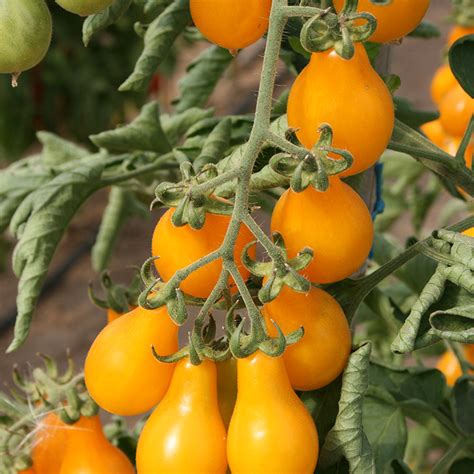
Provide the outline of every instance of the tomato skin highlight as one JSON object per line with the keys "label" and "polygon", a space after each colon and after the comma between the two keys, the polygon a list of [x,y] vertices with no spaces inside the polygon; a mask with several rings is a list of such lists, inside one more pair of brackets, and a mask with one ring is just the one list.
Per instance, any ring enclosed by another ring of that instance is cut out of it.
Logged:
{"label": "tomato skin highlight", "polygon": [[311,187],[300,193],[296,193],[290,189],[281,196],[273,211],[271,222],[271,231],[282,234],[290,259],[305,247],[311,248],[314,253],[313,259],[307,267],[300,272],[306,276],[314,283],[332,283],[350,276],[362,266],[368,257],[373,241],[374,232],[371,216],[362,198],[349,186],[337,178],[331,178],[329,189],[324,192],[320,192]]}
{"label": "tomato skin highlight", "polygon": [[440,103],[447,93],[455,87],[457,83],[457,81],[451,70],[449,65],[446,64],[440,67],[439,67],[435,74],[431,83],[431,93],[432,99],[435,104],[439,105]]}
{"label": "tomato skin highlight", "polygon": [[440,117],[440,121],[445,131],[449,134],[455,137],[461,137],[463,136],[471,118],[474,113],[474,99],[469,96],[458,83],[443,97],[439,105]]}
{"label": "tomato skin highlight", "polygon": [[[370,13],[376,17],[377,21],[377,27],[375,31],[369,39],[370,41],[383,43],[395,41],[405,36],[413,31],[422,20],[430,4],[430,0],[393,0],[389,5],[376,5],[369,0],[359,0],[357,11]],[[341,10],[344,4],[344,0],[332,0],[337,11]]]}
{"label": "tomato skin highlight", "polygon": [[67,444],[69,425],[67,425],[54,413],[49,413],[40,420],[38,428],[35,434],[32,453],[33,466],[37,474],[60,474],[61,468]]}
{"label": "tomato skin highlight", "polygon": [[351,332],[345,315],[337,301],[326,292],[318,288],[313,288],[306,294],[297,292],[288,287],[284,287],[276,299],[265,305],[262,310],[270,335],[276,337],[278,332],[270,320],[276,321],[283,333],[287,334],[300,328],[304,327],[304,337],[298,342],[288,347],[283,355],[290,382],[295,390],[316,390],[330,383],[340,375],[346,366],[351,348]]}
{"label": "tomato skin highlight", "polygon": [[149,310],[138,307],[109,324],[99,333],[91,347],[86,359],[84,372],[86,385],[92,397],[99,406],[112,413],[125,416],[137,415],[148,411],[162,399],[168,388],[175,364],[168,364],[157,361],[151,351],[152,344],[160,355],[173,354],[178,348],[178,327],[170,318],[165,307]]}
{"label": "tomato skin highlight", "polygon": [[445,145],[448,138],[442,126],[440,121],[438,119],[433,121],[423,124],[420,128],[425,135],[429,139],[436,145],[442,149]]}
{"label": "tomato skin highlight", "polygon": [[190,473],[225,474],[227,468],[226,449],[226,431],[219,410],[217,396],[217,377],[215,364],[207,359],[195,367],[188,359],[182,359],[177,364],[170,387],[166,395],[147,421],[140,436],[137,449],[137,470],[139,474],[152,474],[156,473],[177,474]]}
{"label": "tomato skin highlight", "polygon": [[190,7],[191,15],[196,26],[207,39],[217,45],[230,50],[236,50],[244,48],[254,43],[264,35],[268,28],[269,18],[272,0],[250,0],[235,2],[230,2],[226,0],[190,0]]}
{"label": "tomato skin highlight", "polygon": [[103,434],[101,422],[98,416],[92,417],[81,417],[78,422],[70,426],[68,432],[68,442],[60,474],[134,474],[135,471],[131,463],[124,453],[110,443]]}
{"label": "tomato skin highlight", "polygon": [[259,351],[249,357],[238,361],[238,397],[228,432],[227,452],[231,474],[266,474],[270,473],[287,474],[313,474],[317,462],[319,448],[317,430],[311,417],[306,408],[291,387],[282,357],[272,358]]}
{"label": "tomato skin highlight", "polygon": [[52,17],[44,0],[3,0],[1,4],[0,13],[0,73],[19,73],[31,69],[41,61],[47,53],[52,37]]}
{"label": "tomato skin highlight", "polygon": [[291,89],[288,101],[288,123],[290,127],[297,129],[296,134],[301,143],[310,150],[319,138],[318,128],[326,122],[332,127],[334,136],[333,147],[351,151],[354,161],[351,167],[338,176],[350,176],[361,172],[369,168],[375,163],[386,148],[391,137],[394,125],[394,109],[392,97],[384,82],[371,66],[365,49],[359,42],[355,46],[355,56],[349,60],[342,59],[333,49],[320,53],[313,53],[309,63],[296,79]]}
{"label": "tomato skin highlight", "polygon": [[[454,386],[457,380],[462,374],[461,367],[455,354],[449,350],[442,355],[439,360],[436,367],[439,370],[445,375],[446,381],[449,386]],[[465,356],[468,362],[474,365],[474,344],[467,344],[463,346]],[[467,231],[463,232],[466,235],[474,236],[474,228],[472,228]],[[474,373],[472,370],[471,373]]]}
{"label": "tomato skin highlight", "polygon": [[[208,213],[203,227],[199,230],[194,230],[188,225],[177,227],[170,221],[175,209],[169,209],[160,219],[155,228],[152,240],[152,255],[160,258],[155,260],[155,265],[162,279],[166,281],[172,278],[176,271],[189,265],[217,249],[221,246],[230,221],[229,216]],[[216,284],[222,270],[222,261],[219,259],[200,268],[187,277],[180,285],[182,291],[194,297],[207,298]],[[234,258],[239,267],[239,271],[245,281],[251,273],[241,264],[240,256],[245,245],[255,239],[245,226],[241,225],[234,250]],[[255,256],[255,247],[248,253]]]}
{"label": "tomato skin highlight", "polygon": [[114,0],[55,0],[61,7],[70,12],[82,16],[86,16],[98,13],[108,7],[112,4]]}

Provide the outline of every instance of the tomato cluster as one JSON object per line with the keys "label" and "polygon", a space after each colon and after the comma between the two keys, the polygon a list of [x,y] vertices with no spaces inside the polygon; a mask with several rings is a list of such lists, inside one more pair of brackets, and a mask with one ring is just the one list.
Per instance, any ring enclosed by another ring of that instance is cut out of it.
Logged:
{"label": "tomato cluster", "polygon": [[[164,307],[157,310],[135,309],[110,323],[97,337],[86,359],[85,380],[90,393],[100,406],[113,413],[125,415],[141,414],[157,405],[140,435],[137,451],[137,472],[188,472],[225,473],[228,465],[232,473],[267,472],[312,473],[317,463],[319,447],[316,425],[294,390],[316,390],[334,381],[344,371],[351,349],[351,332],[345,315],[339,303],[323,289],[314,286],[304,294],[285,286],[277,297],[261,306],[262,323],[271,337],[278,335],[276,324],[286,335],[304,326],[304,336],[280,356],[272,357],[259,350],[247,357],[220,362],[206,360],[195,366],[187,356],[174,364],[165,364],[154,359],[150,349],[152,345],[161,356],[176,352],[178,331]],[[312,149],[318,141],[321,126],[328,123],[332,127],[334,148],[349,151],[353,157],[353,166],[338,176],[329,177],[328,189],[322,193],[311,186],[300,192],[289,189],[279,199],[272,214],[271,229],[283,237],[289,259],[305,248],[311,248],[315,258],[302,272],[314,285],[339,281],[351,276],[363,266],[371,249],[374,233],[371,215],[362,198],[340,178],[363,172],[373,166],[388,144],[394,125],[394,109],[391,95],[383,81],[371,66],[364,47],[356,43],[353,59],[342,59],[333,50],[312,54],[310,62],[293,83],[288,102],[288,122],[305,148]],[[220,248],[224,242],[231,217],[207,212],[204,226],[195,230],[188,224],[177,227],[172,219],[175,209],[165,211],[156,226],[152,240],[152,253],[162,282],[169,282],[177,272]],[[220,46],[236,51],[254,42],[267,30],[271,1],[265,0],[229,4],[220,0],[190,0],[193,21],[203,35]],[[222,259],[216,259],[183,277],[179,285],[181,292],[194,298],[207,298],[216,284],[223,267]],[[242,263],[242,251],[254,257],[255,249],[248,246],[255,237],[242,223],[235,243],[233,256],[243,280],[248,280],[250,272]],[[402,36],[415,27],[419,19],[393,34]],[[228,286],[234,291],[235,282],[229,277]],[[214,16],[207,15],[210,7],[215,12]],[[381,22],[380,31],[389,28]]]}
{"label": "tomato cluster", "polygon": [[[139,415],[153,409],[140,435],[136,458],[138,473],[225,473],[229,467],[233,474],[262,473],[312,473],[316,467],[319,451],[318,431],[312,418],[296,392],[320,389],[332,382],[343,372],[351,352],[351,331],[343,310],[335,298],[315,285],[335,283],[351,276],[364,265],[371,250],[374,234],[372,219],[365,202],[342,178],[359,174],[373,166],[387,146],[394,128],[394,108],[390,91],[370,64],[365,48],[357,43],[352,59],[342,59],[333,49],[312,54],[310,62],[295,80],[288,99],[288,123],[304,148],[312,150],[321,134],[321,126],[329,124],[333,133],[333,148],[350,152],[354,164],[338,176],[330,176],[327,190],[321,191],[310,186],[298,192],[290,188],[281,195],[272,212],[271,229],[283,237],[289,260],[304,248],[311,248],[314,258],[301,272],[312,285],[308,291],[300,293],[285,285],[276,298],[261,305],[260,321],[270,337],[278,336],[278,327],[285,335],[304,327],[304,336],[281,355],[271,357],[260,349],[245,357],[219,362],[205,359],[196,365],[188,355],[173,364],[157,360],[152,351],[167,356],[178,352],[178,328],[164,305],[157,309],[134,308],[122,315],[112,309],[108,313],[108,325],[98,334],[87,355],[84,374],[88,390],[97,404],[111,413],[124,416]],[[37,443],[33,457],[35,471],[64,474],[72,472],[126,473],[134,471],[126,457],[106,440],[98,417],[83,417],[67,431],[55,414],[43,419],[48,434]],[[167,283],[181,270],[222,247],[232,218],[207,212],[203,227],[195,229],[188,224],[176,226],[172,218],[175,211],[172,207],[164,213],[156,225],[151,246],[156,268],[163,282]],[[196,26],[207,39],[231,51],[243,48],[260,39],[268,28],[271,0],[251,0],[229,4],[227,0],[190,0],[191,15]],[[372,40],[392,42],[414,29],[426,11],[428,0],[420,1],[408,11],[407,1],[395,0],[388,6],[379,6],[361,0],[360,9],[373,13],[380,22]],[[222,271],[223,263],[220,257],[184,275],[178,289],[188,297],[205,299],[210,295]],[[241,223],[234,246],[233,258],[242,279],[247,281],[251,273],[242,263],[242,252],[255,257],[255,248],[248,248],[255,236]],[[73,9],[73,2],[58,0],[61,5],[80,14],[90,14],[93,8],[104,9],[111,1],[83,1],[81,9]],[[43,456],[53,444],[62,455],[54,459]],[[235,293],[235,282],[229,276],[228,287]]]}
{"label": "tomato cluster", "polygon": [[[462,88],[451,71],[449,64],[444,64],[438,68],[431,82],[431,94],[433,102],[438,106],[441,118],[425,124],[420,128],[431,141],[451,155],[455,155],[460,144],[464,133],[474,112],[474,100]],[[473,29],[456,26],[451,31],[448,42],[448,46],[464,35],[472,33]],[[469,143],[465,153],[465,162],[469,168],[472,164],[474,149],[473,143]]]}

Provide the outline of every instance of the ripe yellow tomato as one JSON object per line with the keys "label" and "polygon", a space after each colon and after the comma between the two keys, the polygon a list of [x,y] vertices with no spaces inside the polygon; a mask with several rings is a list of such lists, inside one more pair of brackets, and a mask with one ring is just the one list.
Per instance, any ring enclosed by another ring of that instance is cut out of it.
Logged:
{"label": "ripe yellow tomato", "polygon": [[122,315],[111,308],[110,308],[108,309],[107,310],[107,320],[109,324],[120,317]]}
{"label": "ripe yellow tomato", "polygon": [[474,227],[471,228],[463,232],[463,234],[471,237],[474,237]]}
{"label": "ripe yellow tomato", "polygon": [[431,83],[431,95],[434,103],[439,105],[441,101],[447,93],[455,87],[457,83],[457,81],[451,70],[449,65],[447,64],[439,67],[435,74]]}
{"label": "ripe yellow tomato", "polygon": [[[377,26],[376,30],[369,39],[371,41],[384,43],[397,40],[405,36],[414,30],[422,20],[430,4],[430,0],[393,0],[389,5],[376,5],[369,0],[359,0],[358,5],[358,12],[369,12],[377,18]],[[332,0],[337,11],[341,10],[344,4],[344,0]]]}
{"label": "ripe yellow tomato", "polygon": [[61,469],[60,474],[71,474],[75,473],[88,474],[134,474],[135,471],[132,464],[123,452],[109,442],[103,434],[101,422],[98,416],[92,417],[81,417],[78,422],[68,428],[68,440]]}
{"label": "ripe yellow tomato", "polygon": [[[160,219],[153,234],[152,247],[153,256],[159,257],[155,262],[156,267],[162,279],[167,282],[174,275],[176,271],[189,265],[220,247],[222,243],[230,221],[230,216],[207,214],[204,226],[199,230],[194,230],[188,225],[177,227],[172,223],[171,218],[174,210],[170,209]],[[222,269],[222,260],[217,260],[202,267],[187,277],[180,285],[182,291],[195,297],[207,298],[217,282]],[[240,262],[240,256],[245,245],[255,239],[247,227],[241,226],[234,250],[234,257],[236,262]],[[249,271],[240,263],[239,270],[243,278],[248,279]],[[255,249],[249,253],[254,255]]]}
{"label": "ripe yellow tomato", "polygon": [[178,327],[170,318],[165,307],[154,310],[148,310],[138,307],[107,325],[99,334],[92,345],[86,358],[84,375],[87,387],[92,397],[99,406],[112,413],[127,416],[141,414],[152,408],[163,398],[169,385],[173,371],[174,365],[158,362],[153,356],[151,349],[152,344],[160,355],[170,355],[178,349]]}
{"label": "ripe yellow tomato", "polygon": [[[461,138],[455,137],[446,136],[445,140],[441,148],[448,153],[454,156],[459,148],[461,142]],[[472,165],[474,146],[473,144],[469,144],[466,149],[465,156],[465,160],[467,167],[471,167]]]}
{"label": "ripe yellow tomato", "polygon": [[196,26],[207,39],[217,45],[230,50],[236,50],[244,48],[254,43],[264,35],[267,30],[272,0],[251,0],[232,2],[225,0],[190,0],[191,15]]}
{"label": "ripe yellow tomato", "polygon": [[227,360],[216,364],[217,370],[217,384],[219,407],[220,412],[226,428],[228,427],[232,414],[234,408],[237,395],[237,362],[233,357]]}
{"label": "ripe yellow tomato", "polygon": [[304,336],[299,342],[288,347],[283,356],[290,381],[295,390],[315,390],[328,384],[338,377],[345,367],[350,353],[351,345],[351,334],[347,320],[342,309],[336,300],[326,292],[318,288],[313,288],[306,294],[296,292],[285,286],[277,298],[263,307],[262,312],[265,318],[269,334],[273,336],[277,336],[277,331],[271,320],[275,321],[286,335],[300,327],[304,327]]}
{"label": "ripe yellow tomato", "polygon": [[230,470],[234,474],[267,474],[271,473],[286,474],[313,474],[316,465],[319,451],[317,430],[311,417],[306,408],[291,387],[282,357],[271,358],[258,351],[250,357],[238,360],[238,396],[228,432],[227,450]]}
{"label": "ripe yellow tomato", "polygon": [[439,119],[423,124],[420,128],[426,136],[429,139],[436,145],[441,148],[445,146],[447,141],[449,138],[443,128]]}
{"label": "ripe yellow tomato", "polygon": [[297,137],[306,148],[311,149],[317,141],[319,134],[318,129],[323,123],[327,123],[332,127],[334,135],[333,147],[350,151],[354,159],[352,167],[344,172],[341,176],[353,175],[365,170],[375,163],[385,149],[391,137],[394,124],[394,109],[391,95],[383,81],[370,64],[366,51],[358,42],[355,46],[355,53],[352,59],[346,60],[337,55],[334,50],[312,54],[310,62],[296,79],[291,89],[288,101],[288,123],[290,127],[295,128]]}
{"label": "ripe yellow tomato", "polygon": [[278,232],[283,236],[290,259],[305,247],[310,247],[314,253],[314,258],[302,273],[315,283],[332,283],[350,276],[363,265],[371,249],[374,233],[372,219],[364,202],[352,188],[337,178],[330,178],[330,188],[325,192],[320,192],[311,187],[300,193],[288,190],[281,196],[274,209],[271,222],[272,232]]}
{"label": "ripe yellow tomato", "polygon": [[[436,367],[439,370],[445,375],[446,379],[448,385],[453,386],[458,378],[462,375],[461,367],[455,354],[451,351],[446,351],[440,358]],[[464,345],[464,354],[466,358],[470,363],[474,364],[474,344]],[[466,230],[465,234],[469,235]],[[474,237],[474,231],[473,234]]]}
{"label": "ripe yellow tomato", "polygon": [[474,34],[474,27],[473,27],[454,26],[449,34],[448,45],[451,45],[460,38],[467,35]]}
{"label": "ripe yellow tomato", "polygon": [[170,387],[165,397],[147,421],[140,436],[137,449],[137,466],[138,474],[178,473],[185,473],[225,474],[227,468],[226,449],[226,432],[218,407],[216,380],[216,368],[213,362],[206,360],[196,367],[186,358],[177,363]]}
{"label": "ripe yellow tomato", "polygon": [[471,118],[474,113],[474,99],[469,96],[458,83],[442,98],[439,106],[440,116],[440,121],[445,131],[449,134],[455,137],[461,137],[463,136]]}
{"label": "ripe yellow tomato", "polygon": [[60,473],[67,442],[67,433],[69,426],[62,422],[58,416],[53,413],[49,413],[39,421],[35,431],[32,454],[33,466],[38,474],[46,473],[51,474],[58,474]]}
{"label": "ripe yellow tomato", "polygon": [[81,16],[86,16],[94,14],[99,12],[110,6],[114,0],[55,0],[64,9]]}

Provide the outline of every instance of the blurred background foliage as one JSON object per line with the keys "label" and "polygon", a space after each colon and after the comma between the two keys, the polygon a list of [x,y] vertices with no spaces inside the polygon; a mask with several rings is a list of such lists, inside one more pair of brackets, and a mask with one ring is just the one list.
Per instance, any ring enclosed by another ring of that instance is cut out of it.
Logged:
{"label": "blurred background foliage", "polygon": [[[89,135],[111,128],[128,120],[147,99],[148,93],[118,93],[117,89],[133,68],[142,47],[142,38],[133,30],[135,22],[146,22],[155,17],[155,11],[147,17],[139,4],[134,4],[118,23],[95,35],[86,48],[81,41],[83,18],[69,13],[52,1],[48,4],[53,17],[54,31],[51,47],[43,62],[37,67],[21,75],[19,87],[12,90],[8,76],[0,77],[0,163],[11,162],[22,156],[35,141],[35,133],[40,130],[47,130],[75,141],[87,143]],[[156,93],[160,85],[160,74],[166,74],[173,69],[175,54],[170,54],[165,64],[161,66],[150,87],[149,94]]]}

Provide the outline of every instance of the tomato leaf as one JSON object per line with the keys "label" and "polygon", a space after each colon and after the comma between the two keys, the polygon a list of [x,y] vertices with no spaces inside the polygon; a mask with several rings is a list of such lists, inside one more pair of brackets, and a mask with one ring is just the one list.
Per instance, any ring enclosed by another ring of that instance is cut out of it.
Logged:
{"label": "tomato leaf", "polygon": [[94,246],[93,245],[91,256],[93,269],[97,272],[105,270],[110,259],[114,245],[121,229],[127,220],[134,215],[139,215],[143,220],[150,216],[148,208],[141,202],[137,199],[133,193],[117,186],[111,188],[107,206],[104,212]]}
{"label": "tomato leaf", "polygon": [[395,109],[395,114],[397,119],[409,126],[413,128],[418,128],[425,123],[433,121],[439,118],[439,113],[435,111],[427,111],[416,109],[412,103],[408,99],[401,97],[394,97]]}
{"label": "tomato leaf", "polygon": [[410,400],[418,400],[436,409],[443,401],[445,385],[444,377],[438,370],[419,367],[402,368],[388,365],[380,362],[372,361],[370,365],[369,380],[371,385],[384,388],[399,402]]}
{"label": "tomato leaf", "polygon": [[474,344],[474,304],[469,304],[465,306],[459,306],[445,310],[439,310],[432,313],[430,317],[430,322],[433,333],[441,338],[452,341],[470,344]]}
{"label": "tomato leaf", "polygon": [[144,36],[144,48],[142,53],[136,64],[133,72],[123,84],[119,88],[120,91],[138,91],[145,90],[157,68],[168,55],[174,42],[191,20],[189,8],[189,0],[176,0],[169,5],[148,27]]}
{"label": "tomato leaf", "polygon": [[[446,382],[442,373],[435,369],[430,369],[422,367],[405,368],[392,366],[371,360],[369,376],[370,387],[369,392],[375,388],[382,388],[390,393],[397,402],[405,415],[418,423],[444,444],[451,444],[456,437],[452,430],[454,426],[446,416],[439,411],[443,403],[446,389]],[[449,422],[453,426],[448,426]]]}
{"label": "tomato leaf", "polygon": [[141,0],[145,3],[144,7],[144,11],[147,15],[148,14],[157,10],[166,8],[167,7],[171,4],[173,0]]}
{"label": "tomato leaf", "polygon": [[449,51],[449,61],[452,72],[462,87],[470,96],[474,98],[474,75],[472,66],[474,63],[474,34],[461,37],[451,47]]}
{"label": "tomato leaf", "polygon": [[160,153],[164,153],[172,149],[161,126],[159,104],[156,102],[152,102],[145,105],[142,109],[139,116],[129,124],[114,130],[107,131],[90,137],[92,142],[99,147],[116,152],[139,151],[152,151]]}
{"label": "tomato leaf", "polygon": [[8,226],[13,215],[23,200],[27,196],[47,182],[54,178],[54,173],[51,169],[43,168],[39,155],[34,155],[0,171],[0,232],[3,232]]}
{"label": "tomato leaf", "polygon": [[469,376],[463,376],[457,380],[453,389],[454,407],[454,418],[456,423],[463,432],[470,435],[474,435],[474,379]]}
{"label": "tomato leaf", "polygon": [[68,224],[85,200],[101,186],[100,177],[107,162],[102,154],[89,156],[77,164],[74,170],[65,171],[27,196],[18,208],[12,218],[10,228],[13,234],[19,240],[15,248],[13,256],[13,270],[19,279],[17,301],[17,317],[15,325],[14,338],[8,349],[10,353],[23,343],[28,334],[32,317],[48,268],[57,246]]}
{"label": "tomato leaf", "polygon": [[381,387],[371,386],[364,400],[363,411],[363,427],[371,446],[375,460],[376,473],[383,473],[389,471],[392,460],[399,458],[403,458],[405,452],[407,441],[407,428],[404,414],[398,403],[390,393]]}
{"label": "tomato leaf", "polygon": [[429,21],[424,20],[412,32],[407,35],[413,37],[427,39],[437,38],[441,36],[441,33],[437,25]]}
{"label": "tomato leaf", "polygon": [[198,126],[198,124],[205,121],[213,115],[212,109],[191,108],[178,114],[161,116],[161,122],[163,130],[169,142],[173,147],[177,145],[181,138],[194,126]]}
{"label": "tomato leaf", "polygon": [[39,131],[37,137],[43,146],[41,157],[42,164],[46,166],[56,167],[62,164],[83,158],[90,154],[86,149],[49,132]]}
{"label": "tomato leaf", "polygon": [[368,387],[369,360],[371,349],[371,343],[366,343],[351,354],[346,368],[343,374],[341,396],[339,403],[339,412],[334,425],[327,435],[326,440],[321,451],[319,463],[323,469],[336,463],[343,457],[348,461],[351,473],[359,473],[364,474],[375,473],[375,465],[372,451],[366,435],[363,430],[362,423],[362,411],[364,396]]}
{"label": "tomato leaf", "polygon": [[[430,326],[430,316],[435,314],[444,319],[444,315],[449,314],[448,318],[452,319],[452,314],[464,313],[463,308],[472,306],[472,294],[450,282],[444,282],[436,272],[421,294],[418,300],[413,306],[412,310],[401,329],[399,334],[392,345],[392,350],[404,353],[428,346],[439,340],[444,332],[436,331]],[[445,333],[450,338],[457,340],[465,338],[469,340],[472,334],[468,333],[464,335],[458,330],[457,334]],[[465,319],[463,322],[465,328],[472,328],[472,319]],[[450,320],[446,320],[446,324],[450,324]],[[456,322],[459,323],[459,317]],[[439,319],[437,321],[439,325]]]}
{"label": "tomato leaf", "polygon": [[87,17],[84,22],[82,32],[84,45],[87,47],[93,35],[99,31],[117,22],[120,18],[129,8],[133,0],[115,0],[108,8],[96,14]]}
{"label": "tomato leaf", "polygon": [[215,46],[211,46],[198,56],[187,68],[187,73],[178,83],[178,88],[181,96],[173,102],[177,112],[182,112],[192,107],[200,107],[204,105],[213,91],[217,83],[231,62],[233,58],[228,50]]}
{"label": "tomato leaf", "polygon": [[[408,287],[414,294],[419,294],[432,276],[436,268],[436,262],[429,258],[423,255],[418,255],[394,272],[394,275]],[[403,248],[392,238],[387,235],[377,233],[374,242],[374,259],[378,265],[383,265],[399,255],[403,252]]]}

